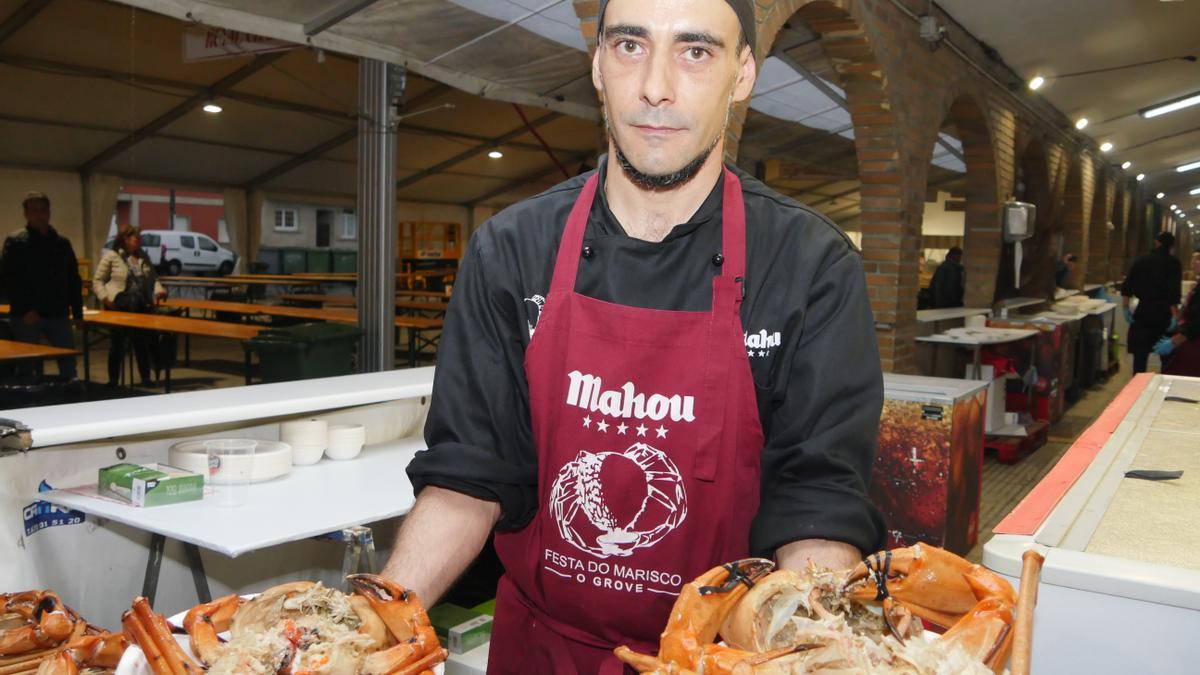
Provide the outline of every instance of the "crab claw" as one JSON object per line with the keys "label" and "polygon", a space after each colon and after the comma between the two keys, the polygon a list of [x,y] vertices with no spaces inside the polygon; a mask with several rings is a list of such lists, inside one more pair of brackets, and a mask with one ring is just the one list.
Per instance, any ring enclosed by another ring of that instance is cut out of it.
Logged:
{"label": "crab claw", "polygon": [[388,649],[370,654],[359,669],[365,675],[373,675],[385,673],[419,673],[444,660],[448,654],[440,645],[436,634],[423,607],[414,593],[383,577],[371,574],[348,575],[347,580],[357,593],[364,598],[399,644]]}
{"label": "crab claw", "polygon": [[[917,543],[911,547],[875,553],[860,562],[850,573],[845,586],[845,593],[851,600],[863,603],[893,598],[919,617],[944,628],[952,626],[972,609],[980,599],[1000,590],[998,586],[985,582],[974,565],[962,558],[939,548]],[[982,590],[983,594],[977,594],[976,588]]]}

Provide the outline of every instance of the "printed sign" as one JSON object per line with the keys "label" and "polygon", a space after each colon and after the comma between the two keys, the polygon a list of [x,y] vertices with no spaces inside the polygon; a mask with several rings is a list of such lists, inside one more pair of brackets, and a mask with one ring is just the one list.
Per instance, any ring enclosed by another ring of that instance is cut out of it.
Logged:
{"label": "printed sign", "polygon": [[[25,535],[29,536],[37,532],[50,527],[82,524],[85,519],[85,514],[81,511],[60,507],[44,501],[39,500],[30,504],[23,509],[23,518]],[[43,480],[39,486],[39,492],[45,492],[54,489]]]}
{"label": "printed sign", "polygon": [[185,62],[196,62],[235,57],[250,54],[260,54],[295,49],[297,45],[283,41],[228,29],[208,27],[193,27],[185,31],[183,37],[183,58]]}

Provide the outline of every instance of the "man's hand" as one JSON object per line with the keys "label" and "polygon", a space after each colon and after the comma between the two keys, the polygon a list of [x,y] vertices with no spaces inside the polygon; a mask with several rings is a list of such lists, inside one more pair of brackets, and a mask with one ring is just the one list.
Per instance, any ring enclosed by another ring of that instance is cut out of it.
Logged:
{"label": "man's hand", "polygon": [[36,326],[41,320],[41,315],[35,310],[28,310],[22,317],[22,323],[27,326]]}
{"label": "man's hand", "polygon": [[416,593],[425,607],[432,607],[477,556],[490,535],[501,514],[499,503],[479,499],[438,487],[426,487],[420,493],[416,503],[399,530],[388,561],[381,574]]}
{"label": "man's hand", "polygon": [[862,554],[856,547],[842,542],[818,539],[812,539],[793,542],[779,548],[776,553],[777,564],[781,568],[800,571],[806,569],[810,560],[818,566],[836,570],[850,569],[862,560]]}

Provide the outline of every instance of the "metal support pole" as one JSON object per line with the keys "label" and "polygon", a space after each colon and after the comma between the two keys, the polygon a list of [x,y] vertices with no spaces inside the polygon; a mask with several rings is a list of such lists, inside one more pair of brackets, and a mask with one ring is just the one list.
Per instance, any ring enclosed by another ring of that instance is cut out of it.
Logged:
{"label": "metal support pole", "polygon": [[375,372],[393,369],[395,360],[393,327],[394,318],[396,222],[395,217],[395,166],[396,138],[395,131],[396,103],[404,89],[404,71],[400,67],[380,61],[364,58],[359,61],[359,103],[357,195],[358,233],[358,325],[364,332],[359,351],[358,368],[360,372]]}

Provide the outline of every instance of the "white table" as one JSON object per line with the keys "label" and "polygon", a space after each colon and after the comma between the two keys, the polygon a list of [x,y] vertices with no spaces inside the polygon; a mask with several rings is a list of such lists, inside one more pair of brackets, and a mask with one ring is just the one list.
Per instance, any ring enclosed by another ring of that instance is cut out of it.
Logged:
{"label": "white table", "polygon": [[919,310],[917,313],[917,321],[923,323],[933,323],[956,319],[964,319],[974,316],[990,314],[991,310],[986,308],[972,308],[959,307],[955,308],[946,308]]}
{"label": "white table", "polygon": [[972,349],[974,369],[977,378],[979,380],[981,351],[982,346],[1009,343],[1025,339],[1036,335],[1038,331],[1030,329],[1017,329],[982,327],[980,328],[960,328],[929,336],[917,337],[917,341],[941,344],[947,344]]}
{"label": "white table", "polygon": [[1085,291],[1074,289],[1056,288],[1054,298],[1057,302],[1063,299],[1079,295]]}
{"label": "white table", "polygon": [[153,599],[166,537],[184,542],[201,602],[208,602],[208,588],[197,546],[232,557],[287,542],[333,533],[406,514],[416,500],[404,470],[415,454],[426,447],[423,438],[411,437],[365,448],[359,457],[346,461],[324,460],[313,466],[297,467],[286,477],[250,486],[248,504],[236,508],[218,507],[205,500],[160,507],[138,508],[80,492],[94,492],[94,486],[77,490],[55,490],[37,495],[45,501],[152,533],[153,537],[142,594]]}
{"label": "white table", "polygon": [[1038,305],[1046,302],[1046,299],[1018,297],[1005,300],[996,303],[995,308],[1000,317],[1007,317],[1009,311],[1026,307]]}

